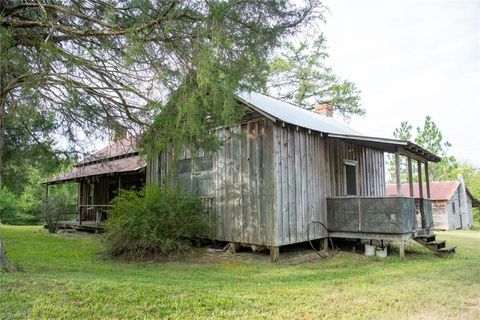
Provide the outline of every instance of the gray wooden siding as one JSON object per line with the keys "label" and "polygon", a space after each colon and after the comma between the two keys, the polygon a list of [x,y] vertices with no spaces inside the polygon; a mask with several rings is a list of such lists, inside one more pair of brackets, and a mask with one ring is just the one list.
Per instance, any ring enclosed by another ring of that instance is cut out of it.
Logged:
{"label": "gray wooden siding", "polygon": [[[262,245],[274,245],[273,228],[274,224],[273,209],[274,197],[273,164],[273,122],[264,118],[253,117],[250,113],[250,118],[237,126],[217,130],[217,136],[223,143],[219,150],[212,155],[200,154],[192,161],[191,154],[187,151],[178,156],[179,163],[173,168],[172,155],[165,153],[149,161],[147,168],[147,177],[149,182],[164,182],[166,177],[170,174],[175,174],[175,181],[181,183],[188,188],[199,192],[200,196],[213,198],[211,212],[211,220],[213,224],[213,238],[217,240]],[[212,163],[210,171],[202,169],[198,164],[200,158],[204,160],[211,158]],[[190,168],[185,161],[191,161]]]}
{"label": "gray wooden siding", "polygon": [[[459,190],[457,189],[454,193],[453,195],[447,203],[447,209],[449,225],[449,229],[456,229],[461,228],[461,215],[459,203],[460,203]],[[455,210],[453,210],[453,207],[455,207]]]}
{"label": "gray wooden siding", "polygon": [[449,222],[449,214],[447,213],[448,209],[447,210],[448,201],[442,200],[438,200],[436,201],[432,201],[432,216],[434,224],[434,228],[440,230],[448,230],[450,229]]}
{"label": "gray wooden siding", "polygon": [[[214,223],[214,239],[218,240],[270,246],[278,246],[307,241],[307,228],[310,221],[317,221],[327,224],[327,196],[344,196],[345,189],[344,174],[344,159],[357,161],[358,196],[383,196],[385,192],[385,173],[383,152],[357,145],[347,144],[340,140],[327,138],[318,133],[291,126],[275,123],[265,118],[253,117],[234,127],[219,129],[216,134],[223,143],[220,149],[212,155],[212,172],[206,173],[211,187],[205,195],[210,194],[213,199],[212,204],[211,219]],[[150,161],[147,168],[148,181],[162,181],[171,169],[172,156],[163,155]],[[323,229],[318,225],[312,225],[310,237],[313,239],[323,237]],[[189,159],[188,153],[184,153],[179,159]],[[188,176],[187,172],[182,172],[184,178]],[[192,180],[197,173],[191,172]]]}
{"label": "gray wooden siding", "polygon": [[330,196],[346,196],[344,164],[344,160],[351,160],[357,162],[356,171],[357,169],[357,190],[358,196],[385,196],[385,173],[384,152],[382,151],[354,144],[348,143],[338,139],[328,139],[329,166],[330,172],[329,176],[331,189]]}
{"label": "gray wooden siding", "polygon": [[266,119],[260,119],[237,126],[219,130],[217,135],[224,143],[214,157],[214,176],[213,180],[214,202],[214,210],[216,225],[216,239],[250,244],[267,245],[274,245],[273,229],[274,221],[273,213],[274,193],[275,188],[273,178],[273,148],[272,141],[273,123]]}
{"label": "gray wooden siding", "polygon": [[[283,127],[276,125],[273,132],[274,151],[275,193],[275,246],[307,241],[307,228],[310,221],[319,221],[326,223],[327,218],[326,209],[326,200],[328,189],[326,175],[328,171],[326,165],[325,139],[318,134],[310,134],[305,130],[290,126]],[[321,237],[322,227],[312,225],[310,237],[313,239]]]}

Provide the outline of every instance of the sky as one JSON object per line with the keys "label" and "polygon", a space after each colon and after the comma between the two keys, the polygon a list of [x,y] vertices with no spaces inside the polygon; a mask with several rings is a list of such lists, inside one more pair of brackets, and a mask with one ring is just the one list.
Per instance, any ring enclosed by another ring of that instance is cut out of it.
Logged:
{"label": "sky", "polygon": [[449,150],[450,155],[480,165],[480,1],[465,1],[419,0],[415,1],[345,0],[325,0],[324,4],[330,9],[325,13],[326,23],[318,27],[326,36],[330,64],[337,75],[354,82],[361,91],[362,104],[368,113],[364,118],[352,118],[349,125],[369,136],[393,137],[393,131],[403,121],[407,120],[416,127],[422,125],[426,115],[430,115],[452,146]]}

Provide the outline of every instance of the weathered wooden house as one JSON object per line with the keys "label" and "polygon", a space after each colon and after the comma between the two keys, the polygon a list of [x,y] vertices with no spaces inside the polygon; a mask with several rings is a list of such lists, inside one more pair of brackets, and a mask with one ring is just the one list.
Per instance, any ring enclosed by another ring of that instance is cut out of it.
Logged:
{"label": "weathered wooden house", "polygon": [[140,189],[145,183],[146,164],[144,160],[138,153],[134,146],[134,140],[129,138],[125,138],[115,142],[110,142],[107,146],[75,165],[71,170],[54,177],[45,182],[47,201],[48,203],[48,190],[49,186],[61,183],[73,182],[78,184],[78,195],[77,204],[70,208],[66,208],[65,213],[70,213],[75,212],[77,217],[69,221],[63,221],[59,224],[64,227],[88,230],[93,230],[102,229],[101,222],[107,218],[107,210],[111,205],[111,201],[118,193],[119,189]]}
{"label": "weathered wooden house", "polygon": [[[246,110],[245,115],[238,125],[217,130],[218,138],[225,143],[215,154],[201,154],[193,160],[189,152],[178,155],[179,161],[175,168],[177,180],[195,190],[211,204],[212,224],[214,228],[214,239],[239,244],[269,247],[272,259],[276,260],[281,246],[327,237],[324,225],[331,237],[392,240],[400,242],[400,255],[404,254],[405,240],[414,239],[435,251],[450,251],[444,247],[444,242],[434,242],[433,226],[428,169],[428,161],[438,162],[440,158],[417,145],[407,141],[370,137],[365,136],[332,118],[332,108],[327,105],[321,105],[313,111],[300,108],[259,93],[243,93],[238,95],[238,107]],[[152,159],[147,166],[147,182],[161,183],[172,168],[172,154],[164,153]],[[397,161],[397,196],[386,195],[384,152],[394,153]],[[401,157],[407,157],[409,165],[409,192],[402,196],[399,164]],[[420,187],[417,196],[413,192],[412,163],[416,164],[421,186],[425,180],[425,189]],[[417,210],[421,217],[417,223],[416,215]]]}
{"label": "weathered wooden house", "polygon": [[[406,141],[365,136],[332,118],[332,107],[320,104],[313,112],[258,93],[238,94],[238,108],[244,108],[244,116],[237,125],[216,130],[217,137],[224,143],[214,154],[199,153],[194,159],[188,150],[174,157],[169,151],[153,157],[146,165],[130,141],[113,144],[80,163],[72,170],[47,181],[47,191],[49,185],[71,181],[78,182],[78,218],[73,222],[74,226],[90,224],[94,228],[100,227],[109,203],[119,189],[149,183],[163,183],[172,172],[177,182],[194,191],[208,203],[214,240],[230,242],[233,246],[244,245],[268,247],[273,260],[278,259],[280,247],[314,239],[339,238],[397,241],[400,245],[400,256],[404,255],[405,241],[413,239],[438,253],[453,251],[442,241],[435,241],[428,167],[429,162],[438,162],[440,158],[417,145]],[[395,153],[397,175],[394,196],[386,193],[385,166],[385,153]],[[403,156],[407,159],[409,175],[408,192],[402,192],[400,161]],[[413,163],[420,179],[418,186],[413,183]],[[173,158],[179,160],[173,166]]]}
{"label": "weathered wooden house", "polygon": [[[432,213],[434,228],[438,230],[468,229],[472,227],[474,223],[473,216],[473,206],[480,206],[480,201],[474,198],[466,186],[462,178],[457,181],[450,181],[430,182],[431,190]],[[390,184],[387,187],[387,195],[395,194],[397,186]],[[402,184],[402,192],[406,193],[408,189],[408,184]],[[415,196],[418,196],[418,184],[414,184]]]}

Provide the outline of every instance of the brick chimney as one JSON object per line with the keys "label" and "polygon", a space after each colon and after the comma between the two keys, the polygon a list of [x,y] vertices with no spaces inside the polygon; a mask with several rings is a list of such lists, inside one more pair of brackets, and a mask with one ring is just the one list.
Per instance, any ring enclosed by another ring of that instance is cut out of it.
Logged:
{"label": "brick chimney", "polygon": [[316,113],[322,114],[323,115],[327,117],[333,117],[333,106],[327,103],[323,103],[316,106],[313,111]]}

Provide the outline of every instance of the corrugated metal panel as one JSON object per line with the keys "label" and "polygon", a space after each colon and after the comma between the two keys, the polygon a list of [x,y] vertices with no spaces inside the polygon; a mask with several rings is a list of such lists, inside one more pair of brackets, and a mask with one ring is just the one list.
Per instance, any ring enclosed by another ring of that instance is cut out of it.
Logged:
{"label": "corrugated metal panel", "polygon": [[[430,181],[431,199],[434,200],[450,200],[454,193],[458,188],[460,184],[458,181]],[[392,196],[397,195],[396,184],[388,184],[386,187],[386,196]],[[402,194],[407,196],[410,194],[409,189],[409,183],[403,183],[401,187],[402,187]],[[419,198],[419,187],[418,183],[413,183],[414,197]],[[423,194],[426,195],[426,183],[423,183]]]}
{"label": "corrugated metal panel", "polygon": [[290,124],[296,125],[304,128],[326,133],[343,134],[361,136],[359,132],[349,127],[338,120],[295,106],[291,104],[256,92],[242,92],[237,94],[238,98],[245,103],[256,109],[260,112],[266,115]]}

